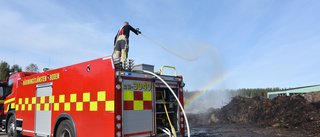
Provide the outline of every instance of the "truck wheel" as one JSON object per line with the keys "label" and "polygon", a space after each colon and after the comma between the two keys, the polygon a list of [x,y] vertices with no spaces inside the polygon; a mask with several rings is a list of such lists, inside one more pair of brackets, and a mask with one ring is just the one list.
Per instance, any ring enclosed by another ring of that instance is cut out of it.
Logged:
{"label": "truck wheel", "polygon": [[55,137],[75,137],[75,133],[73,127],[73,126],[70,120],[63,120],[59,125],[57,131],[57,136]]}
{"label": "truck wheel", "polygon": [[16,124],[15,116],[13,114],[9,119],[7,126],[7,131],[8,137],[17,137]]}

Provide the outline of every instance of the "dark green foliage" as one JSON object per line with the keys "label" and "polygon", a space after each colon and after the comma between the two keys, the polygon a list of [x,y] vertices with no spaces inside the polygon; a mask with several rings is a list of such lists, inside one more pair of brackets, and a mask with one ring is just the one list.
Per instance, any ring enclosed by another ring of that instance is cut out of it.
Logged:
{"label": "dark green foliage", "polygon": [[10,68],[10,67],[8,63],[4,61],[1,61],[0,68],[0,80],[6,80],[7,78],[8,76],[9,78]]}
{"label": "dark green foliage", "polygon": [[10,69],[10,65],[5,61],[1,61],[0,66],[0,80],[8,80],[6,79],[10,76],[9,73],[12,72],[21,72],[22,70],[22,68],[18,65],[17,64],[13,65]]}
{"label": "dark green foliage", "polygon": [[22,70],[21,66],[20,68],[19,65],[16,64],[12,66],[10,70],[10,72],[21,72]]}
{"label": "dark green foliage", "polygon": [[242,88],[244,89],[239,89],[237,90],[240,96],[250,98],[258,96],[259,97],[265,99],[267,98],[267,93],[270,92],[283,90],[284,89],[276,88],[252,88],[254,89],[246,88]]}

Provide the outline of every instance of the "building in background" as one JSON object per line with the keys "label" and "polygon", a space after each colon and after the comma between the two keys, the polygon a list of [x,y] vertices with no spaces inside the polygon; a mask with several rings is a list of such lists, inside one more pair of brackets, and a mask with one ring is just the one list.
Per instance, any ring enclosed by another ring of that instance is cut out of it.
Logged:
{"label": "building in background", "polygon": [[320,91],[320,85],[312,85],[314,86],[309,86],[301,87],[293,88],[285,90],[273,92],[269,92],[267,93],[267,97],[270,99],[280,96],[291,96],[297,94],[303,94],[307,93],[312,92]]}

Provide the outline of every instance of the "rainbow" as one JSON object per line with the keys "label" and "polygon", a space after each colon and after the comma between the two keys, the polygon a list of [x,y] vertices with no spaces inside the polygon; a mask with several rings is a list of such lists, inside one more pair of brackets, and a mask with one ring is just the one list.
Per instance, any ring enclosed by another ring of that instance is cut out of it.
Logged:
{"label": "rainbow", "polygon": [[209,89],[211,89],[218,85],[224,81],[231,76],[235,74],[233,73],[224,73],[218,76],[218,77],[214,79],[205,86],[203,87],[205,88],[201,88],[205,91],[201,92],[198,92],[191,97],[189,101],[185,104],[184,103],[184,108],[187,110],[189,107],[190,106],[196,102],[209,91],[212,91]]}

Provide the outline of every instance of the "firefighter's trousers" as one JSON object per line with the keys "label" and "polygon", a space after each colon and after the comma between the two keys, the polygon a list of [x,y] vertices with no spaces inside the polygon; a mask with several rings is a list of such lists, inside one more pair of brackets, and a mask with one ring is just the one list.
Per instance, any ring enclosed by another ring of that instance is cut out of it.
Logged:
{"label": "firefighter's trousers", "polygon": [[121,57],[121,61],[125,61],[127,60],[127,56],[128,48],[129,48],[127,42],[127,37],[126,39],[125,35],[122,35],[118,36],[115,46],[115,58],[117,58]]}

